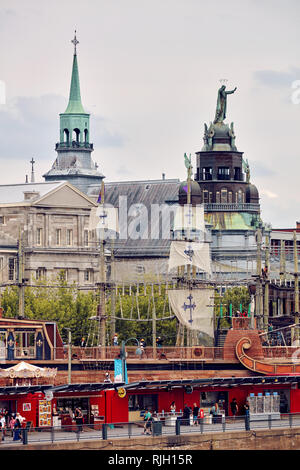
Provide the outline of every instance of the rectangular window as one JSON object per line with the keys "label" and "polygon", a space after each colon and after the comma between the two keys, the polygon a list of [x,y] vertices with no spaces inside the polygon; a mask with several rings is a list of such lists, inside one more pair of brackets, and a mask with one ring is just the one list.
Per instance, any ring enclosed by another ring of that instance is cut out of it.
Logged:
{"label": "rectangular window", "polygon": [[84,281],[89,282],[92,280],[92,270],[88,269],[86,269],[84,273]]}
{"label": "rectangular window", "polygon": [[219,167],[218,170],[218,180],[229,180],[230,178],[230,171],[229,167]]}
{"label": "rectangular window", "polygon": [[40,279],[44,277],[46,277],[46,268],[42,267],[40,269],[39,267],[36,271],[36,279]]}
{"label": "rectangular window", "polygon": [[8,279],[11,281],[15,279],[15,258],[9,258],[8,267]]}
{"label": "rectangular window", "polygon": [[203,174],[202,172],[202,179],[205,180],[212,180],[212,168],[210,167],[204,167],[202,170]]}
{"label": "rectangular window", "polygon": [[0,216],[0,225],[4,225],[5,223],[5,217],[4,216]]}
{"label": "rectangular window", "polygon": [[73,230],[71,229],[67,229],[67,245],[69,246],[73,245]]}
{"label": "rectangular window", "polygon": [[42,228],[37,228],[37,232],[36,234],[37,236],[36,241],[37,245],[40,245],[38,246],[42,245]]}
{"label": "rectangular window", "polygon": [[33,357],[34,357],[35,353],[35,332],[25,331],[18,331],[15,336],[15,347],[16,345],[15,351],[16,357],[20,358]]}
{"label": "rectangular window", "polygon": [[89,234],[88,230],[84,230],[84,246],[88,246],[89,242]]}
{"label": "rectangular window", "polygon": [[220,193],[218,190],[216,193],[216,203],[220,203]]}
{"label": "rectangular window", "polygon": [[61,245],[61,229],[56,229],[56,245]]}
{"label": "rectangular window", "polygon": [[62,280],[67,281],[68,277],[67,269],[60,269],[58,275],[61,281]]}

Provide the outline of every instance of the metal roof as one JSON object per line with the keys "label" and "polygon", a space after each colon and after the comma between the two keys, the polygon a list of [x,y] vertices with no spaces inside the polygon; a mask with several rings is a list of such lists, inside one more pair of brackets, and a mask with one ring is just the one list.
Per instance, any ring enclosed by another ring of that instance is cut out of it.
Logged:
{"label": "metal roof", "polygon": [[133,389],[161,388],[168,387],[174,388],[183,387],[187,385],[196,386],[213,387],[228,386],[251,385],[272,385],[290,383],[300,383],[300,375],[295,376],[272,376],[240,377],[218,378],[207,378],[195,379],[175,380],[153,381],[140,381],[124,385],[124,388],[128,390]]}
{"label": "metal roof", "polygon": [[52,385],[32,385],[30,386],[16,386],[0,387],[0,395],[15,395],[32,393],[41,392],[51,389]]}
{"label": "metal roof", "polygon": [[36,192],[39,198],[43,196],[53,190],[64,184],[67,181],[61,181],[57,182],[52,182],[32,183],[16,184],[0,185],[0,204],[5,204],[22,203],[26,202],[28,203],[32,203],[32,200],[24,201],[24,192]]}
{"label": "metal roof", "polygon": [[[105,183],[105,203],[110,204],[117,209],[119,206],[119,198],[124,195],[127,199],[127,211],[134,205],[142,204],[146,207],[148,216],[148,222],[147,233],[141,233],[139,239],[133,239],[129,237],[125,240],[116,240],[115,245],[116,257],[120,256],[125,257],[138,257],[169,256],[170,236],[168,232],[168,238],[163,238],[161,230],[161,216],[156,217],[153,213],[153,209],[154,205],[161,205],[165,204],[169,206],[178,202],[178,194],[180,183],[180,179],[164,179],[162,180],[156,180],[112,182]],[[95,185],[91,185],[87,195],[91,199],[96,197],[98,198],[100,186]],[[133,219],[128,213],[128,223]],[[153,233],[158,234],[159,239],[152,236]],[[122,222],[119,221],[121,231],[122,229]],[[126,225],[123,230],[128,228]]]}

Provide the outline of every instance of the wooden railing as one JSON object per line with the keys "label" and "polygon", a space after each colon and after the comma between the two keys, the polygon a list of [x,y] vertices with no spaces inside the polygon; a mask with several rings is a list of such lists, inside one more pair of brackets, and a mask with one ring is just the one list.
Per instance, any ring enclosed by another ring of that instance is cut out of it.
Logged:
{"label": "wooden railing", "polygon": [[[190,347],[168,347],[154,348],[151,346],[147,346],[142,354],[139,354],[140,349],[136,346],[126,346],[126,360],[198,360],[214,360],[223,359],[223,348],[207,347],[198,346]],[[98,347],[72,347],[72,359],[81,361],[110,360],[120,358],[121,348],[119,347],[108,346],[104,348]],[[63,360],[68,360],[68,348],[56,348],[54,357]]]}

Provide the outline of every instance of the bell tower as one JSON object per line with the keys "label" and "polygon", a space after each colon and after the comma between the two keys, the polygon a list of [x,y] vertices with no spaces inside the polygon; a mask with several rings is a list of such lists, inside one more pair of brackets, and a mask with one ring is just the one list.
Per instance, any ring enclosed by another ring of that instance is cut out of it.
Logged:
{"label": "bell tower", "polygon": [[70,88],[69,101],[65,112],[60,114],[60,137],[55,149],[57,153],[57,157],[49,172],[43,175],[46,181],[50,181],[67,180],[83,192],[86,193],[90,184],[100,184],[104,176],[97,171],[97,167],[90,156],[93,150],[93,145],[90,141],[90,115],[84,110],[81,99],[79,76],[77,56],[77,44],[79,44],[75,32],[74,38],[72,41],[74,48],[71,83]]}

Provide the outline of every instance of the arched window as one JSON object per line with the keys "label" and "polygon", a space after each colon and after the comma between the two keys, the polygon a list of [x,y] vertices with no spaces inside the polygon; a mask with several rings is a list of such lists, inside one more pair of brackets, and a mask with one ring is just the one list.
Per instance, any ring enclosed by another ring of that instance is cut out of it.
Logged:
{"label": "arched window", "polygon": [[63,133],[64,137],[64,141],[65,143],[69,143],[69,131],[68,129],[64,129]]}
{"label": "arched window", "polygon": [[232,203],[233,202],[232,199],[232,191],[229,191],[228,194],[228,203]]}
{"label": "arched window", "polygon": [[208,197],[208,192],[207,190],[203,190],[202,196],[203,198],[203,203],[207,203],[209,202],[208,199],[209,195]]}
{"label": "arched window", "polygon": [[226,188],[222,188],[221,191],[221,203],[227,203],[227,190]]}
{"label": "arched window", "polygon": [[86,128],[84,131],[84,142],[87,143],[88,143],[88,131]]}
{"label": "arched window", "polygon": [[80,141],[80,130],[77,128],[76,127],[73,131],[72,138],[72,140],[75,140],[78,144]]}
{"label": "arched window", "polygon": [[236,194],[236,202],[239,203],[243,203],[244,201],[244,194],[242,190],[240,188]]}

